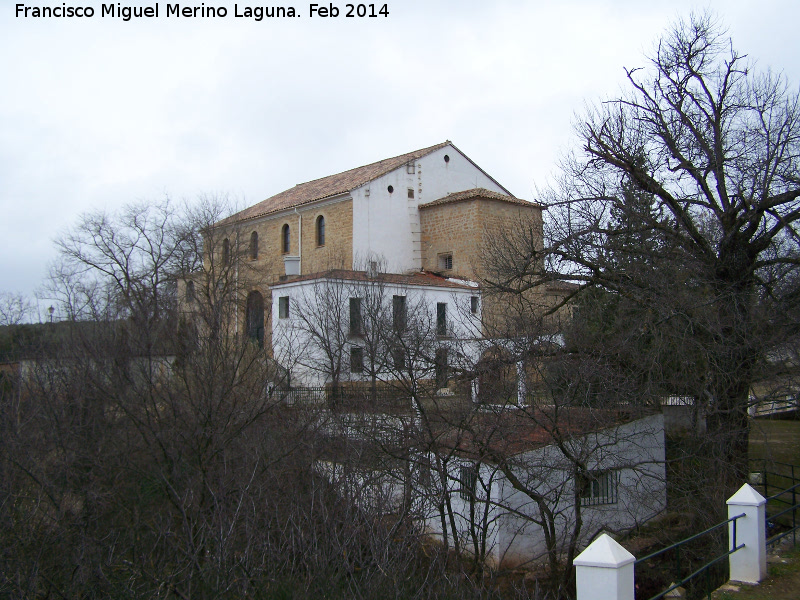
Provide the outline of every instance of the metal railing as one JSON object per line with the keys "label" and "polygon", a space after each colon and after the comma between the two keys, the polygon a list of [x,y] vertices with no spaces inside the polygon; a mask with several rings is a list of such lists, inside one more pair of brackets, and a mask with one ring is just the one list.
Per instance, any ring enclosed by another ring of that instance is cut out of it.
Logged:
{"label": "metal railing", "polygon": [[[768,461],[764,459],[761,465],[761,469],[753,473],[758,475],[756,485],[762,487],[767,501],[766,509],[767,547],[791,535],[793,544],[797,545],[797,532],[800,527],[798,523],[797,512],[800,507],[800,466],[782,462]],[[770,530],[785,529],[773,535],[769,535]],[[770,494],[770,489],[779,491]]]}
{"label": "metal railing", "polygon": [[[768,537],[766,542],[768,547],[786,537],[792,534],[792,543],[796,545],[796,533],[798,529],[797,518],[797,510],[800,506],[797,500],[798,490],[800,482],[771,496],[766,497],[767,503],[767,531],[769,531],[770,526],[785,525],[790,529]],[[788,507],[775,513],[770,513],[770,503],[781,505],[788,504]],[[781,523],[781,519],[787,514],[791,514],[791,523]],[[787,494],[791,495],[791,501],[786,498]]]}
{"label": "metal railing", "polygon": [[673,550],[675,551],[673,562],[675,567],[672,573],[679,574],[684,571],[681,564],[681,548],[694,541],[732,523],[732,534],[730,538],[731,548],[725,552],[705,563],[688,575],[672,582],[669,587],[648,599],[649,600],[657,600],[703,573],[705,574],[704,591],[705,598],[710,598],[711,593],[718,587],[715,582],[711,581],[710,572],[711,567],[726,558],[731,554],[744,547],[744,544],[737,544],[736,521],[746,515],[742,513],[715,525],[701,532],[646,556],[635,561],[633,566],[637,566],[647,561]]}

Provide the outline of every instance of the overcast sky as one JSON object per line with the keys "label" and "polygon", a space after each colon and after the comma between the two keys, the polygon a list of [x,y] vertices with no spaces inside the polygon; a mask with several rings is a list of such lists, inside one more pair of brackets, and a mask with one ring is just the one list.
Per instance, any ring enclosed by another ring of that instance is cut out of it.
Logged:
{"label": "overcast sky", "polygon": [[[17,18],[14,0],[0,1],[0,290],[34,294],[54,257],[53,239],[85,211],[115,209],[127,203],[168,196],[181,201],[205,193],[227,193],[246,207],[296,184],[449,139],[515,195],[532,200],[557,167],[558,157],[573,143],[571,124],[587,103],[615,94],[624,83],[624,67],[645,66],[645,56],[670,23],[694,10],[713,9],[727,26],[736,47],[758,61],[759,66],[784,71],[794,86],[800,84],[800,1],[655,2],[629,1],[539,1],[397,0],[388,2],[388,18],[309,18],[309,4],[294,4],[300,18],[255,20],[234,17],[234,2],[206,0],[204,5],[228,7],[227,18],[166,18],[166,2],[159,2],[159,18],[124,20],[100,16],[102,2],[91,0],[66,1],[66,7],[93,6],[94,18]],[[156,2],[122,2],[121,6],[155,6]],[[64,4],[39,0],[38,6]],[[336,2],[343,14],[346,2]]]}

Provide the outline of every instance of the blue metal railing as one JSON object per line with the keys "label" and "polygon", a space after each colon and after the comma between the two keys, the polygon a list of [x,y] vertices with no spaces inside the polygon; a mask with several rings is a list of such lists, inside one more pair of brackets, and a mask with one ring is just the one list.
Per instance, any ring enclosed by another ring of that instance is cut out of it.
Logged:
{"label": "blue metal railing", "polygon": [[[760,475],[756,485],[762,487],[767,503],[766,507],[767,547],[791,535],[793,544],[797,544],[797,532],[800,527],[798,523],[797,514],[800,504],[798,497],[800,493],[800,467],[792,464],[772,461],[764,459],[760,470],[754,472]],[[775,528],[786,528],[785,530],[770,536],[769,531]],[[777,490],[777,492],[770,494],[770,490]]]}
{"label": "blue metal railing", "polygon": [[671,584],[668,588],[651,597],[647,600],[657,600],[703,573],[705,574],[705,594],[708,599],[716,587],[710,580],[710,568],[746,545],[737,543],[737,532],[736,521],[746,515],[742,513],[726,520],[672,545],[650,554],[635,561],[635,566],[671,551],[675,550],[674,566],[675,565],[674,573],[681,573],[681,547],[732,523],[731,548],[718,556],[707,562],[688,575]]}

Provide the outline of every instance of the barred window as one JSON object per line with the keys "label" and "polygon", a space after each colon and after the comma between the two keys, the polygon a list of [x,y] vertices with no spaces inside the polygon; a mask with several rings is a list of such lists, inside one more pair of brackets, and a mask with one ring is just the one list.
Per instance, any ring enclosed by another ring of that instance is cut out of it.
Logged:
{"label": "barred window", "polygon": [[474,500],[477,487],[477,465],[460,466],[459,476],[460,490],[460,497],[465,500]]}
{"label": "barred window", "polygon": [[610,470],[594,470],[579,478],[581,505],[583,506],[609,504],[613,504],[617,502],[617,472]]}

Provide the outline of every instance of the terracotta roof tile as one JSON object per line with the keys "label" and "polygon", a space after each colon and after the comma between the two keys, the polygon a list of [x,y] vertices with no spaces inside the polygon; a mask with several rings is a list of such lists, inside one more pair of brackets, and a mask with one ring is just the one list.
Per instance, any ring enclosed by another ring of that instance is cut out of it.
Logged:
{"label": "terracotta roof tile", "polygon": [[454,450],[465,456],[510,456],[552,444],[555,438],[555,432],[566,438],[575,438],[638,419],[651,413],[643,409],[597,409],[578,407],[560,407],[557,412],[552,409],[504,410],[495,413],[489,412],[475,416],[467,428],[451,427],[441,433],[440,442],[442,447]]}
{"label": "terracotta roof tile", "polygon": [[294,277],[274,284],[273,287],[294,283],[319,279],[329,279],[349,281],[376,281],[404,286],[408,285],[442,287],[446,288],[459,289],[478,290],[477,286],[471,286],[456,280],[449,279],[433,273],[422,271],[406,274],[379,273],[373,277],[368,276],[365,271],[355,271],[337,269]]}
{"label": "terracotta roof tile", "polygon": [[300,184],[264,200],[224,220],[221,224],[252,219],[260,217],[283,210],[300,206],[314,201],[336,196],[347,192],[452,143],[447,141],[442,143],[339,173]]}
{"label": "terracotta roof tile", "polygon": [[419,209],[446,204],[478,198],[497,200],[509,203],[521,205],[529,207],[539,207],[538,204],[511,196],[495,192],[482,188],[475,188],[473,189],[452,193],[442,198],[426,203],[419,205]]}

